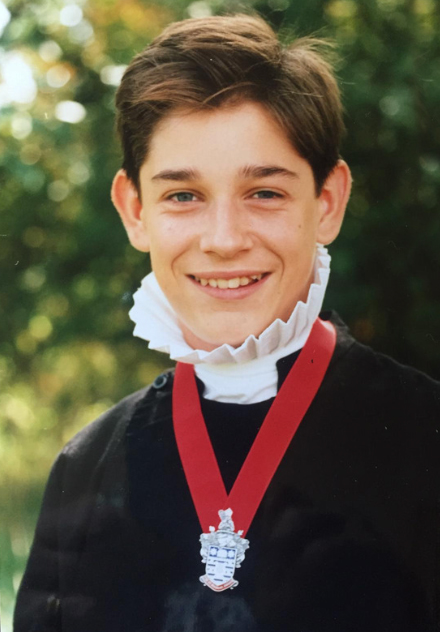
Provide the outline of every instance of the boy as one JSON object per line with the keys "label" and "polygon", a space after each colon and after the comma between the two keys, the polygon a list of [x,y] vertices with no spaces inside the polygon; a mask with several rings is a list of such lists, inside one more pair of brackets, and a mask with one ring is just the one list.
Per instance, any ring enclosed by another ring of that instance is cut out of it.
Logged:
{"label": "boy", "polygon": [[130,396],[77,435],[61,453],[52,470],[31,554],[17,601],[15,630],[61,630],[68,632],[153,631],[414,631],[435,629],[440,624],[438,559],[440,467],[439,452],[440,384],[355,342],[336,315],[319,315],[329,273],[330,259],[325,248],[339,233],[350,189],[350,171],[338,152],[343,125],[336,81],[316,42],[302,39],[283,49],[268,25],[256,17],[236,16],[185,21],[168,27],[127,69],[117,95],[118,121],[124,152],[123,168],[115,177],[111,195],[134,248],[150,253],[153,271],[142,283],[131,314],[137,335],[178,361],[176,372],[163,373],[150,387]]}

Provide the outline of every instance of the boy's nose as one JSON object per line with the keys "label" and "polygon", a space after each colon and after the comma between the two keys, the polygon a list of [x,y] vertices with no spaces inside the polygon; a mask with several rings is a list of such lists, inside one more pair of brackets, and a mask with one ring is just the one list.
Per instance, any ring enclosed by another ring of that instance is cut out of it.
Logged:
{"label": "boy's nose", "polygon": [[200,247],[203,252],[210,252],[215,253],[224,258],[230,258],[242,251],[250,249],[252,245],[252,241],[248,223],[244,215],[231,203],[217,204],[207,216],[202,231],[200,241]]}

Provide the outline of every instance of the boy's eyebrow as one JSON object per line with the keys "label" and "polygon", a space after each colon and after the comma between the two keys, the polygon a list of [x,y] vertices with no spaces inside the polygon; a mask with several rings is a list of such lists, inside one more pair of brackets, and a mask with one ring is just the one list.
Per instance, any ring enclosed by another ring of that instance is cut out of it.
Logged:
{"label": "boy's eyebrow", "polygon": [[[240,175],[246,178],[260,178],[269,177],[275,175],[280,175],[295,179],[300,178],[298,174],[283,167],[276,165],[247,165],[240,169]],[[168,169],[160,171],[151,178],[154,182],[156,180],[179,181],[193,181],[199,179],[202,177],[198,170],[190,168],[185,168],[174,170]]]}
{"label": "boy's eyebrow", "polygon": [[197,170],[189,168],[190,169],[186,169],[170,170],[169,169],[161,171],[152,177],[151,180],[160,180],[183,181],[190,181],[195,180],[201,177],[201,174]]}
{"label": "boy's eyebrow", "polygon": [[274,175],[279,175],[297,179],[299,177],[298,173],[289,170],[283,167],[276,165],[247,165],[241,171],[240,169],[242,175],[247,178],[261,178],[268,177]]}

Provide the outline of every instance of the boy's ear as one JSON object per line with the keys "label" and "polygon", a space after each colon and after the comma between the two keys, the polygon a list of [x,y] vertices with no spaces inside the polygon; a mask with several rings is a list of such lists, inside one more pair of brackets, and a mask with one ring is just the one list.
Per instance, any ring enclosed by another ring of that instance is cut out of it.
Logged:
{"label": "boy's ear", "polygon": [[351,189],[351,185],[352,181],[350,169],[345,161],[339,160],[337,164],[324,183],[319,199],[320,209],[320,217],[317,238],[318,242],[328,246],[338,236],[343,220]]}
{"label": "boy's ear", "polygon": [[143,207],[136,188],[133,182],[128,177],[124,169],[120,169],[115,176],[113,182],[111,192],[111,199],[119,214],[126,230],[129,240],[133,247],[140,251],[145,252],[149,252],[149,239],[147,230],[142,217],[142,213]]}

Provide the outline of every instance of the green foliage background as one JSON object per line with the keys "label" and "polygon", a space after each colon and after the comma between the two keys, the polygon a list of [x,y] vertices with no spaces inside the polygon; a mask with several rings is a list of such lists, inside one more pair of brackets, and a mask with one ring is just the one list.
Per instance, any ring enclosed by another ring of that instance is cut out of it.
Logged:
{"label": "green foliage background", "polygon": [[[439,122],[440,86],[440,8],[437,0],[250,0],[242,3],[213,0],[189,3],[185,0],[154,2],[138,0],[11,0],[7,5],[12,17],[0,40],[0,390],[0,584],[3,630],[9,631],[14,597],[29,548],[45,479],[56,452],[75,432],[129,392],[146,385],[167,363],[167,359],[148,351],[144,342],[132,338],[128,312],[133,292],[150,267],[146,258],[130,248],[109,197],[110,182],[121,161],[115,137],[113,100],[118,71],[172,20],[253,8],[268,18],[283,38],[312,33],[335,38],[341,55],[338,71],[343,91],[348,131],[342,153],[354,172],[354,188],[343,232],[332,249],[333,269],[326,305],[337,309],[360,340],[440,378],[439,284],[440,196]],[[7,76],[5,68],[12,55],[29,66],[36,89],[35,98],[22,102],[1,100]],[[85,106],[85,118],[76,124],[57,119],[57,103],[72,100]]]}

